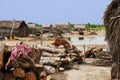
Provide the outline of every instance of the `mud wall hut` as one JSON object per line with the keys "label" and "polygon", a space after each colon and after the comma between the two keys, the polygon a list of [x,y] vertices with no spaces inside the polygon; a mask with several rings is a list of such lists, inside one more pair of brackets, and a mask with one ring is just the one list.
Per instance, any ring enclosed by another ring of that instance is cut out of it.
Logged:
{"label": "mud wall hut", "polygon": [[8,20],[4,21],[0,21],[0,35],[3,36],[9,36],[12,30],[12,35],[15,35],[20,37],[24,37],[28,36],[29,32],[29,29],[26,23],[24,22],[26,21],[19,21],[11,20]]}

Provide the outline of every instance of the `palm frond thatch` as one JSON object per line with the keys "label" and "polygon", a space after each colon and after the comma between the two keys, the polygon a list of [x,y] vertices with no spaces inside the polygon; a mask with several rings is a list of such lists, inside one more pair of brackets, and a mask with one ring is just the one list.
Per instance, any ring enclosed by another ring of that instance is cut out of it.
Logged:
{"label": "palm frond thatch", "polygon": [[[8,20],[1,20],[0,23],[0,35],[5,36],[12,35],[10,33],[14,34],[15,35],[20,37],[24,37],[28,36],[29,32],[30,32],[28,27],[26,23],[24,22],[26,21],[22,21]],[[13,28],[13,33],[12,31]]]}
{"label": "palm frond thatch", "polygon": [[14,24],[14,28],[19,28],[22,24],[23,23],[25,22],[23,21],[18,21],[10,20],[6,20],[4,21],[0,21],[0,27],[2,27],[6,28],[4,27],[9,28],[13,27],[13,23]]}
{"label": "palm frond thatch", "polygon": [[111,55],[112,53],[112,67],[111,76],[112,80],[117,79],[119,80],[120,78],[120,36],[119,38],[120,30],[120,0],[112,0],[112,1],[108,6],[104,14],[104,24],[106,28],[106,39],[108,43],[110,50]]}

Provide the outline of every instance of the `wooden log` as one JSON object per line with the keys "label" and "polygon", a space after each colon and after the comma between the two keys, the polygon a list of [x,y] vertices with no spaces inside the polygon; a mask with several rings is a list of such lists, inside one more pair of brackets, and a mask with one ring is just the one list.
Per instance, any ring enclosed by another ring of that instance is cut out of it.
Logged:
{"label": "wooden log", "polygon": [[60,67],[65,68],[61,71],[65,70],[68,70],[72,68],[70,62],[67,60],[61,60],[63,61],[59,61],[59,72],[60,70],[61,72]]}
{"label": "wooden log", "polygon": [[22,68],[15,68],[13,71],[13,75],[16,77],[23,78],[25,77],[25,70]]}
{"label": "wooden log", "polygon": [[95,55],[93,50],[97,48],[95,47],[90,47],[92,48],[88,48],[88,49],[85,53],[85,58],[87,58],[91,57],[95,58]]}
{"label": "wooden log", "polygon": [[43,65],[47,65],[55,68],[57,72],[58,70],[59,72],[59,68],[62,62],[56,61],[52,63],[51,62],[43,63]]}
{"label": "wooden log", "polygon": [[35,63],[33,59],[28,56],[21,54],[17,61],[18,61],[19,67],[27,68],[31,68],[35,66]]}
{"label": "wooden log", "polygon": [[11,68],[9,67],[13,68],[11,67],[15,66],[12,62],[10,58],[11,52],[4,52],[3,57],[3,67],[8,67]]}
{"label": "wooden log", "polygon": [[33,48],[32,51],[33,52],[31,52],[27,55],[35,61],[35,63],[39,63],[40,62],[41,56],[43,51],[41,49],[37,49]]}
{"label": "wooden log", "polygon": [[40,72],[44,70],[44,66],[39,64],[35,64],[35,67],[33,67],[33,70],[37,75],[38,78]]}
{"label": "wooden log", "polygon": [[46,79],[49,74],[48,70],[45,68],[39,73],[39,80],[46,80]]}
{"label": "wooden log", "polygon": [[37,79],[36,74],[32,71],[28,72],[27,72],[25,76],[24,80],[36,80]]}
{"label": "wooden log", "polygon": [[53,74],[57,72],[56,71],[54,67],[50,66],[43,66],[48,70],[49,74]]}
{"label": "wooden log", "polygon": [[0,80],[3,80],[4,79],[4,75],[2,71],[0,69]]}
{"label": "wooden log", "polygon": [[83,61],[82,57],[75,57],[70,60],[71,63],[75,63],[79,64],[83,63]]}
{"label": "wooden log", "polygon": [[63,53],[65,51],[63,49],[59,49],[50,47],[38,46],[38,48],[42,49],[44,51],[52,53]]}
{"label": "wooden log", "polygon": [[67,56],[67,54],[65,53],[61,53],[57,54],[43,54],[42,57],[55,57],[66,58]]}
{"label": "wooden log", "polygon": [[5,73],[4,78],[3,80],[16,80],[16,77],[14,76],[13,75],[10,71],[9,73]]}
{"label": "wooden log", "polygon": [[60,71],[60,67],[61,67],[67,70],[71,68],[70,63],[68,60],[62,60],[60,61],[56,61],[52,63],[51,62],[45,63],[42,64],[44,65],[48,65],[54,67],[56,70],[56,72]]}

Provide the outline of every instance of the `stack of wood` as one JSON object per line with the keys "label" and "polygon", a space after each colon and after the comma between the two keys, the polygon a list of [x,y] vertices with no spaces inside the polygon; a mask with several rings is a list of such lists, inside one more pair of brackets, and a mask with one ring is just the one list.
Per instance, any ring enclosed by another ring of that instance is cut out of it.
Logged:
{"label": "stack of wood", "polygon": [[[63,71],[66,70],[73,68],[74,64],[81,64],[82,62],[82,57],[77,55],[76,53],[72,52],[67,52],[66,54],[65,49],[50,47],[48,47],[40,46],[36,48],[32,48],[32,50],[28,55],[22,54],[21,54],[17,60],[17,66],[11,59],[12,50],[11,46],[9,47],[10,46],[5,46],[4,51],[2,53],[2,61],[1,65],[2,64],[0,68],[0,80],[30,80],[46,80],[48,77],[49,76],[57,72]],[[50,61],[41,62],[44,61],[47,56],[49,60]],[[55,59],[53,60],[55,61],[51,61],[51,58]],[[48,67],[45,66],[50,66]],[[51,78],[52,80],[52,77]]]}
{"label": "stack of wood", "polygon": [[90,46],[86,52],[85,50],[85,57],[87,58],[91,58],[89,57],[93,58],[97,58],[97,57],[103,50],[103,48],[91,47]]}
{"label": "stack of wood", "polygon": [[88,58],[95,58],[97,59],[93,62],[91,63],[98,66],[111,66],[112,60],[111,56],[113,56],[107,51],[103,51],[103,48],[91,47],[92,48],[88,48],[88,49],[85,53],[85,57]]}
{"label": "stack of wood", "polygon": [[[43,51],[43,53],[41,57],[42,57],[41,64],[53,67],[58,71],[60,71],[60,67],[64,68],[64,70],[67,70],[73,68],[73,66],[71,66],[75,63],[80,64],[83,62],[82,57],[77,55],[78,54],[71,52],[67,53],[66,54],[64,49],[62,49],[48,47],[47,48],[43,47],[40,46],[40,47]],[[44,61],[46,57],[46,59],[48,60]]]}
{"label": "stack of wood", "polygon": [[[1,55],[2,59],[1,64],[2,64],[0,70],[0,80],[20,80],[18,79],[23,80],[38,80],[36,79],[40,80],[44,78],[40,76],[44,76],[45,75],[44,79],[46,76],[47,78],[48,73],[46,69],[40,64],[39,63],[40,58],[41,56],[42,50],[40,49],[35,49],[33,48],[31,52],[30,51],[29,55],[25,55],[21,54],[17,60],[18,65],[15,65],[11,59],[11,50],[5,50],[8,48],[5,48],[3,52],[4,53],[0,53],[2,56]],[[8,45],[7,47],[9,47]]]}
{"label": "stack of wood", "polygon": [[112,55],[109,53],[105,51],[103,51],[99,53],[96,57],[97,58],[95,62],[93,62],[94,65],[101,66],[111,66],[112,62]]}

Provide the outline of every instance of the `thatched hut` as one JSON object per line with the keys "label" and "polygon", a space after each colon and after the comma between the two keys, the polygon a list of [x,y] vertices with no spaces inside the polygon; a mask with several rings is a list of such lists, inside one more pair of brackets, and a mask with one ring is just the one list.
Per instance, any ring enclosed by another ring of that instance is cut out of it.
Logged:
{"label": "thatched hut", "polygon": [[39,30],[36,26],[36,24],[27,24],[29,28],[30,34],[35,34],[39,32]]}
{"label": "thatched hut", "polygon": [[74,26],[75,30],[85,30],[85,25],[83,24],[75,24]]}
{"label": "thatched hut", "polygon": [[[13,34],[20,37],[24,37],[28,36],[29,32],[29,29],[26,23],[24,22],[26,21],[19,21],[11,20],[8,20],[4,21],[0,21],[0,35],[5,36],[13,35]],[[11,33],[12,30],[12,35]]]}
{"label": "thatched hut", "polygon": [[70,22],[57,22],[59,23],[55,23],[54,26],[62,30],[64,33],[69,32],[70,32]]}
{"label": "thatched hut", "polygon": [[106,39],[108,43],[110,50],[109,48],[111,55],[112,53],[112,65],[111,76],[112,80],[120,80],[120,36],[119,38],[120,32],[120,0],[112,0],[112,1],[108,6],[105,12],[104,17],[104,24],[106,28]]}
{"label": "thatched hut", "polygon": [[42,31],[44,33],[46,33],[51,32],[51,31],[53,27],[53,25],[51,24],[45,24],[44,26],[43,24]]}

